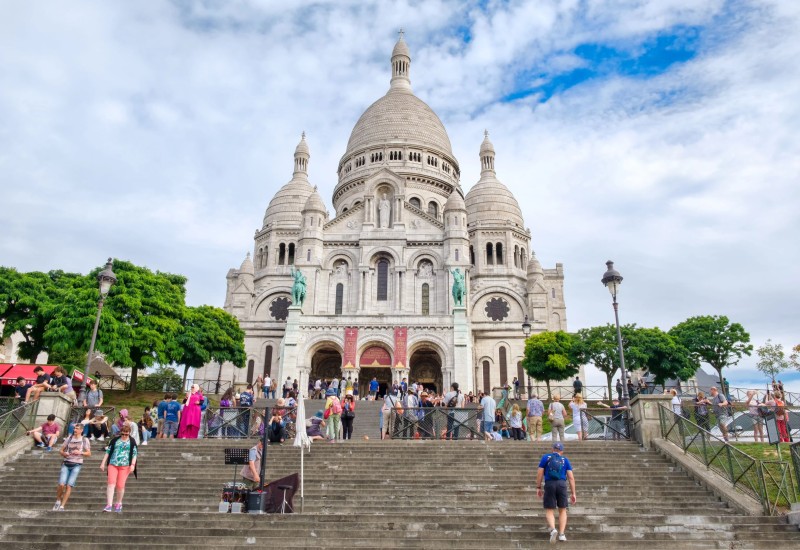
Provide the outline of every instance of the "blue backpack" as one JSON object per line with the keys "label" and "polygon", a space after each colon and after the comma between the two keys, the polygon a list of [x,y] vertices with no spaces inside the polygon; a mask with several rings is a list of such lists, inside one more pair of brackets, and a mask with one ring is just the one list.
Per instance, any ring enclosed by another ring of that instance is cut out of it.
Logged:
{"label": "blue backpack", "polygon": [[552,453],[548,459],[545,469],[545,480],[558,480],[562,479],[562,472],[565,467],[565,459],[560,455],[556,453]]}

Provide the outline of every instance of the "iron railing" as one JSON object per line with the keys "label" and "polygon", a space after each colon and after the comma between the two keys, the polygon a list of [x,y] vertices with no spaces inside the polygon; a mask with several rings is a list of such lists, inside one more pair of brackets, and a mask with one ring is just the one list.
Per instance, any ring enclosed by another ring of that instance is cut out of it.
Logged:
{"label": "iron railing", "polygon": [[749,455],[679,414],[660,404],[659,415],[662,437],[679,446],[685,454],[700,462],[707,468],[730,482],[732,486],[759,501],[767,514],[775,515],[780,507],[787,507],[796,500],[796,493],[788,462],[761,461]]}
{"label": "iron railing", "polygon": [[0,416],[0,448],[4,447],[22,437],[26,437],[26,432],[35,428],[37,417],[39,400],[35,400],[6,412]]}
{"label": "iron railing", "polygon": [[103,411],[103,415],[107,418],[107,425],[110,431],[111,424],[116,421],[115,414],[115,407],[111,406],[101,406],[92,408],[78,407],[72,407],[70,410],[69,417],[65,421],[62,431],[62,435],[66,437],[70,425],[80,422],[85,418],[86,411],[89,410],[95,411],[99,409]]}
{"label": "iron railing", "polygon": [[393,439],[471,439],[484,437],[480,421],[480,410],[473,408],[416,407],[416,408],[392,409],[388,418],[388,432]]}
{"label": "iron railing", "polygon": [[24,403],[14,396],[15,397],[0,397],[0,415],[4,414],[9,411],[14,409],[24,404]]}
{"label": "iron railing", "polygon": [[[137,381],[137,391],[171,392],[180,393],[188,390],[191,385],[195,383],[199,385],[204,394],[220,394],[224,392],[234,384],[230,380],[201,379],[187,380],[185,384],[176,381],[166,383],[161,379],[150,378],[146,376],[140,376]],[[129,376],[109,375],[103,375],[99,376],[95,375],[99,388],[103,390],[128,390],[130,386]]]}
{"label": "iron railing", "polygon": [[265,409],[250,407],[207,407],[203,419],[205,431],[205,437],[210,438],[241,439],[263,435],[263,431],[273,419],[279,417],[285,440],[294,439],[296,432],[297,407],[275,406],[269,408],[268,417],[265,422]]}
{"label": "iron railing", "polygon": [[789,445],[791,459],[794,469],[794,473],[797,491],[800,492],[800,442],[796,442]]}

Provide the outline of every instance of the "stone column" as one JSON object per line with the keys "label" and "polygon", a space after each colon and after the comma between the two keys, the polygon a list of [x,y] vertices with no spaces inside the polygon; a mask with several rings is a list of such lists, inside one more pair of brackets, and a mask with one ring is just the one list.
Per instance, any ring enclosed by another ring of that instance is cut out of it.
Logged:
{"label": "stone column", "polygon": [[466,313],[466,307],[462,306],[458,306],[453,308],[454,331],[453,329],[454,347],[453,364],[452,377],[450,383],[454,381],[458,382],[461,389],[465,391],[474,387],[474,377],[472,365],[472,345],[470,323]]}
{"label": "stone column", "polygon": [[298,367],[298,390],[300,394],[304,398],[308,398],[308,386],[310,375],[311,368],[307,366],[303,365]]}
{"label": "stone column", "polygon": [[287,377],[298,378],[298,385],[299,383],[298,360],[300,360],[299,353],[300,329],[299,325],[302,317],[302,310],[300,305],[290,305],[284,337],[281,342],[281,348],[279,370],[279,388],[281,388]]}
{"label": "stone column", "polygon": [[662,394],[639,394],[630,401],[631,415],[635,426],[632,434],[635,438],[644,448],[648,450],[652,448],[652,440],[661,438],[661,431],[659,411],[659,404],[670,409],[671,396]]}

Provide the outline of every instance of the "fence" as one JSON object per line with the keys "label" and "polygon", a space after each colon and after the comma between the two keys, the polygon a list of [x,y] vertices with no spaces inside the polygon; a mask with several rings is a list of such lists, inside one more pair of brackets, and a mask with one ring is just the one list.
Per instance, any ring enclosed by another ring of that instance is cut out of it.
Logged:
{"label": "fence", "polygon": [[758,500],[767,514],[775,515],[779,507],[787,507],[797,499],[789,463],[774,461],[759,461],[682,416],[661,405],[658,410],[662,437],[679,446],[687,456],[690,456],[731,483],[734,487]]}
{"label": "fence", "polygon": [[255,437],[262,435],[264,426],[269,426],[269,437],[274,433],[277,439],[281,438],[287,441],[294,439],[296,432],[297,407],[276,406],[269,409],[269,417],[265,423],[264,418],[265,410],[251,407],[207,407],[203,419],[206,438],[241,439]]}
{"label": "fence", "polygon": [[25,437],[27,431],[34,429],[37,417],[39,401],[36,400],[13,409],[1,415],[0,416],[0,447],[4,447],[22,437]]}
{"label": "fence", "polygon": [[484,437],[480,422],[480,410],[475,408],[453,408],[419,407],[415,408],[392,409],[388,419],[388,431],[392,439],[471,439]]}
{"label": "fence", "polygon": [[22,401],[15,397],[0,397],[0,415],[5,414],[5,413],[22,405]]}
{"label": "fence", "polygon": [[[185,385],[179,382],[166,382],[162,379],[150,378],[145,375],[137,379],[137,391],[171,392],[180,393],[186,391],[194,383],[198,384],[201,388],[204,394],[219,394],[223,393],[232,386],[232,381],[220,380],[218,384],[217,379],[205,379],[187,380]],[[105,390],[122,390],[127,391],[130,385],[129,380],[129,376],[104,375],[95,377],[98,382],[98,388]]]}

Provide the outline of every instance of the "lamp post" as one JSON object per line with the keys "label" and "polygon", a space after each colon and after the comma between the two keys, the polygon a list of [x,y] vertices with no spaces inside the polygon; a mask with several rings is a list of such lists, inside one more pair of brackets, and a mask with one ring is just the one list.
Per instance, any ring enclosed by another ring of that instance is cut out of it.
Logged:
{"label": "lamp post", "polygon": [[94,326],[89,350],[87,358],[87,362],[81,385],[81,399],[86,395],[87,377],[92,359],[103,305],[111,287],[117,280],[112,268],[113,262],[112,258],[109,258],[104,270],[99,273],[97,277],[99,286],[100,296],[96,318]]}
{"label": "lamp post", "polygon": [[614,261],[606,261],[607,269],[601,281],[609,291],[611,293],[616,325],[620,366],[622,381],[622,405],[626,407],[629,405],[629,397],[627,389],[627,377],[625,365],[621,334],[618,311],[617,294],[623,278],[618,271],[614,269]]}
{"label": "lamp post", "polygon": [[[526,340],[530,336],[531,332],[531,325],[529,321],[528,315],[525,315],[524,320],[522,324],[522,330]],[[527,398],[530,399],[531,397],[531,384],[530,377],[526,371],[527,381]]]}

